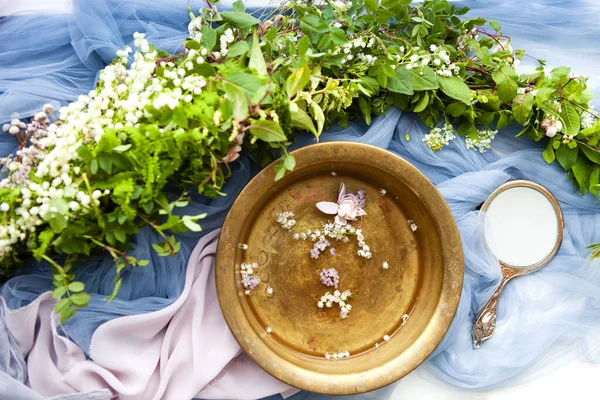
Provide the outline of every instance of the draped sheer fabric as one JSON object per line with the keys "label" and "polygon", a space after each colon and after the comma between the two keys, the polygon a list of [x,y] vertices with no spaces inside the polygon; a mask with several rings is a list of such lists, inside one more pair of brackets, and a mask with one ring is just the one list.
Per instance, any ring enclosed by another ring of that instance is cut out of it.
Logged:
{"label": "draped sheer fabric", "polygon": [[[484,390],[515,384],[543,373],[573,358],[581,357],[594,362],[600,361],[600,264],[590,260],[587,245],[599,241],[600,207],[591,195],[580,196],[559,166],[546,164],[541,157],[543,146],[515,136],[515,126],[507,127],[493,142],[494,150],[482,154],[466,149],[462,138],[458,138],[440,152],[432,152],[422,140],[428,129],[414,115],[391,109],[368,127],[362,123],[351,123],[348,128],[333,127],[322,136],[322,141],[357,141],[385,148],[414,164],[437,186],[450,206],[460,230],[465,253],[465,278],[460,305],[450,330],[433,354],[419,369],[427,377],[443,381],[462,389]],[[95,0],[73,2],[73,13],[65,15],[13,15],[0,20],[0,121],[32,115],[45,103],[65,104],[92,89],[98,71],[112,59],[117,49],[131,43],[133,31],[146,32],[148,39],[160,48],[173,52],[181,48],[188,21],[186,2],[182,0],[150,1]],[[184,286],[187,261],[196,243],[203,235],[220,227],[235,196],[260,169],[249,156],[244,155],[232,165],[233,175],[224,188],[227,196],[212,200],[197,196],[183,212],[208,214],[202,222],[203,232],[181,234],[182,250],[175,259],[156,256],[148,244],[159,240],[151,230],[143,229],[134,240],[136,257],[151,260],[149,267],[127,270],[120,294],[109,306],[104,298],[112,292],[114,272],[110,257],[98,256],[78,266],[77,273],[92,296],[90,304],[62,327],[62,333],[88,353],[94,332],[100,325],[116,318],[161,310],[176,301]],[[482,246],[481,215],[476,209],[496,187],[511,179],[530,179],[547,187],[559,200],[565,216],[564,240],[558,255],[544,269],[508,284],[500,303],[495,336],[478,350],[472,350],[470,328],[474,315],[495,289],[500,279],[498,263]],[[495,18],[504,26],[504,33],[513,38],[513,48],[525,48],[534,56],[548,60],[551,65],[572,65],[575,73],[591,75],[590,84],[596,95],[600,95],[599,82],[593,68],[600,60],[600,54],[592,41],[597,36],[600,26],[594,19],[600,8],[594,1],[534,0],[527,3],[511,0],[501,2],[469,0],[462,2],[473,9],[468,15]],[[0,294],[12,310],[22,307],[53,287],[47,266],[30,261],[27,268],[2,286]],[[24,381],[23,365],[7,338],[6,345],[0,346],[0,371],[19,381]],[[16,145],[9,135],[0,133],[0,156],[14,151]],[[360,398],[388,398],[393,389],[393,385]],[[308,135],[300,135],[295,148],[313,143]],[[301,392],[293,398],[315,399],[324,397]],[[532,67],[526,58],[523,68]],[[403,139],[408,130],[410,141]]]}

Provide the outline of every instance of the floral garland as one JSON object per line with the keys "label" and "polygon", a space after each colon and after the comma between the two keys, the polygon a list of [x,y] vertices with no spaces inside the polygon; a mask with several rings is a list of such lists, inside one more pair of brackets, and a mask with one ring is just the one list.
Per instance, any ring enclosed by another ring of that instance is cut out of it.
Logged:
{"label": "floral garland", "polygon": [[[487,21],[480,18],[458,19],[468,11],[442,0],[428,0],[413,6],[409,0],[333,0],[289,2],[261,21],[245,11],[242,1],[236,1],[232,11],[220,12],[209,2],[197,17],[190,11],[189,37],[181,54],[169,55],[153,47],[140,32],[135,34],[135,51],[128,47],[118,52],[115,61],[101,72],[97,88],[55,113],[49,104],[28,123],[16,119],[2,128],[19,142],[18,153],[0,161],[6,176],[0,183],[0,275],[7,277],[29,256],[51,263],[58,311],[63,322],[90,300],[73,272],[73,266],[94,251],[104,250],[114,258],[116,271],[114,297],[120,288],[123,268],[148,264],[129,255],[131,236],[148,224],[162,236],[163,242],[152,245],[159,255],[175,255],[181,246],[173,234],[187,230],[199,231],[201,215],[178,216],[173,210],[188,205],[188,188],[210,197],[216,197],[229,173],[228,166],[244,148],[263,166],[279,157],[275,167],[277,180],[295,167],[295,159],[286,151],[298,130],[310,131],[317,139],[325,127],[361,117],[370,124],[372,114],[382,114],[391,106],[416,113],[431,130],[424,140],[434,150],[440,150],[458,135],[465,136],[468,147],[481,152],[489,148],[497,131],[514,121],[522,126],[521,134],[534,140],[549,139],[543,157],[549,163],[557,161],[582,190],[598,196],[600,177],[600,123],[593,112],[585,78],[571,76],[569,68],[559,67],[547,74],[540,59],[540,67],[531,74],[518,75],[514,68],[525,52],[513,50],[496,21],[489,21],[490,31],[483,28]],[[163,193],[166,184],[176,182],[181,188],[181,197],[172,200]],[[600,255],[600,247],[594,247],[593,255]]]}

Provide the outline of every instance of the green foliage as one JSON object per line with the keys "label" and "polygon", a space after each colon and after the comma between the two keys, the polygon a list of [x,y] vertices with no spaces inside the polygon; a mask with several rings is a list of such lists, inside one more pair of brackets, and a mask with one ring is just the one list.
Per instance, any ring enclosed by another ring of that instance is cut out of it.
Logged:
{"label": "green foliage", "polygon": [[[41,224],[3,258],[0,273],[7,276],[26,254],[51,263],[58,311],[64,321],[90,301],[83,285],[72,272],[73,264],[95,251],[106,251],[114,258],[116,273],[114,292],[107,298],[114,299],[122,283],[121,273],[125,268],[148,266],[148,260],[137,260],[129,255],[131,237],[148,225],[161,236],[161,242],[152,244],[155,251],[162,256],[175,256],[180,248],[176,233],[200,230],[202,215],[182,215],[173,210],[188,205],[188,190],[193,189],[209,197],[219,196],[229,170],[227,165],[242,145],[261,166],[279,158],[274,167],[276,181],[295,168],[295,159],[286,150],[299,130],[311,132],[316,139],[331,124],[345,125],[351,119],[362,117],[369,124],[373,114],[383,114],[391,106],[414,112],[431,128],[442,122],[456,128],[457,133],[476,141],[481,131],[506,127],[513,121],[523,126],[521,133],[534,140],[549,140],[542,156],[549,163],[558,162],[583,193],[600,194],[600,122],[586,119],[591,98],[584,78],[570,77],[570,69],[561,67],[545,73],[542,60],[536,72],[519,76],[513,68],[524,52],[512,51],[496,20],[488,23],[495,33],[484,31],[485,19],[459,19],[467,10],[443,0],[428,0],[415,5],[408,0],[354,1],[349,8],[291,4],[275,20],[262,22],[244,11],[243,2],[237,1],[227,13],[203,9],[197,34],[185,41],[186,51],[174,56],[159,54],[153,77],[166,83],[161,90],[171,93],[176,85],[168,76],[181,73],[205,80],[202,91],[184,90],[190,98],[171,107],[156,107],[149,103],[137,124],[127,124],[125,112],[113,106],[112,127],[104,127],[100,141],[87,141],[79,147],[73,166],[84,172],[76,179],[80,189],[90,197],[96,191],[109,193],[91,204],[84,213],[71,212],[66,201],[54,199]],[[19,188],[0,190],[0,201],[13,205],[21,202]],[[551,139],[546,139],[547,121],[558,121],[562,126]],[[176,182],[182,194],[174,199],[165,197],[165,187]],[[600,245],[592,253],[600,254]]]}

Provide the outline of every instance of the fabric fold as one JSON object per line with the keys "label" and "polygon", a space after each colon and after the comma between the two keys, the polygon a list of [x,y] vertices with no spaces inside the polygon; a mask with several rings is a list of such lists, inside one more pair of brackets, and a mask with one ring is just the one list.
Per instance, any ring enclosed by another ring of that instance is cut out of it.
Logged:
{"label": "fabric fold", "polygon": [[218,233],[217,229],[201,239],[189,258],[183,290],[175,302],[157,311],[115,319],[100,326],[93,336],[90,349],[91,361],[77,345],[56,330],[57,322],[53,309],[55,302],[48,291],[27,306],[16,310],[7,310],[4,304],[2,308],[6,313],[6,325],[16,336],[21,350],[28,358],[29,385],[43,396],[108,389],[125,400],[171,399],[175,400],[205,397],[204,389],[209,398],[250,399],[262,397],[289,390],[288,386],[270,376],[244,355],[228,328],[218,305],[214,275],[214,262]]}

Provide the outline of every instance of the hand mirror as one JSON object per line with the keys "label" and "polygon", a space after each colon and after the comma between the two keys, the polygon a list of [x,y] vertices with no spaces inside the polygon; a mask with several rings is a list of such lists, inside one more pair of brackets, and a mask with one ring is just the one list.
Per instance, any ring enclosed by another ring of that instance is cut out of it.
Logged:
{"label": "hand mirror", "polygon": [[506,183],[494,191],[480,209],[486,213],[483,230],[485,246],[499,261],[502,273],[502,278],[498,288],[476,316],[472,327],[473,347],[478,349],[483,342],[492,337],[496,327],[496,316],[499,297],[506,284],[514,278],[536,271],[548,263],[557,252],[562,242],[564,220],[558,201],[547,189],[531,181],[518,180]]}

